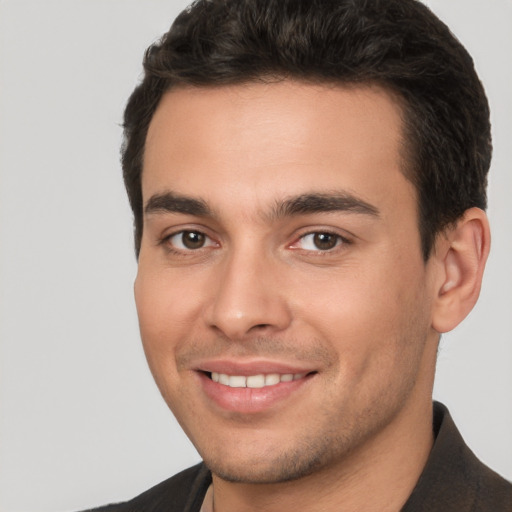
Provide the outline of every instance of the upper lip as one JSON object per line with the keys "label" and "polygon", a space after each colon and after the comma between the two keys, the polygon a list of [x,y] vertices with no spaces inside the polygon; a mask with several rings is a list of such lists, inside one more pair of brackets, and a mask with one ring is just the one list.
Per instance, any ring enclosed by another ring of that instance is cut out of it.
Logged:
{"label": "upper lip", "polygon": [[238,360],[218,359],[214,360],[203,361],[197,364],[195,368],[197,371],[222,373],[224,374],[242,376],[248,376],[260,374],[298,374],[302,373],[307,374],[316,370],[305,365],[276,361],[270,360],[250,360],[244,361]]}

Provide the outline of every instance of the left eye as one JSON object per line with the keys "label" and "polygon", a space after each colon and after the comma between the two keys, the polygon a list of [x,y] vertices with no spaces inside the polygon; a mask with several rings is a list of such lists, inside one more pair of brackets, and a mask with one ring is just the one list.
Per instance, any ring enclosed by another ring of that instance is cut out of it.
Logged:
{"label": "left eye", "polygon": [[327,232],[315,232],[304,235],[300,238],[297,245],[300,249],[312,251],[328,251],[342,244],[343,240],[341,236]]}
{"label": "left eye", "polygon": [[174,234],[168,238],[168,242],[176,249],[186,251],[195,250],[207,247],[213,246],[216,244],[206,235],[199,231],[185,230]]}

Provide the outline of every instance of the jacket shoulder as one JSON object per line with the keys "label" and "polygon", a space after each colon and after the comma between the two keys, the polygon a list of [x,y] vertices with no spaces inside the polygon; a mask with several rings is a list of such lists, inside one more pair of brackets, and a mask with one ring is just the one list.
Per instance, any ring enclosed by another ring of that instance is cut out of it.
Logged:
{"label": "jacket shoulder", "polygon": [[512,484],[500,476],[481,462],[465,443],[446,407],[439,403],[435,403],[433,421],[435,441],[427,463],[412,493],[401,512],[430,512],[434,511],[453,512],[512,512]]}
{"label": "jacket shoulder", "polygon": [[151,488],[129,501],[112,504],[88,510],[83,512],[175,512],[195,511],[199,510],[206,491],[211,482],[211,477],[209,472],[203,464],[199,464],[181,472]]}
{"label": "jacket shoulder", "polygon": [[479,472],[480,476],[475,491],[475,502],[473,510],[480,512],[486,511],[493,512],[512,512],[512,483],[508,481],[499,475],[479,461],[480,470]]}

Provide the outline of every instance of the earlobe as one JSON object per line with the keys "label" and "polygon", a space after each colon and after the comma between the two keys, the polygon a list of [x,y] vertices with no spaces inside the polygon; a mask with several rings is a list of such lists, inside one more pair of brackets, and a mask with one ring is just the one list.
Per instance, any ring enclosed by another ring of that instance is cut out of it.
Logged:
{"label": "earlobe", "polygon": [[457,326],[469,313],[474,306],[479,296],[483,274],[490,247],[490,233],[488,220],[485,212],[478,208],[472,208],[467,210],[462,218],[452,227],[439,237],[434,257],[437,261],[439,271],[433,310],[432,326],[439,333],[448,332]]}

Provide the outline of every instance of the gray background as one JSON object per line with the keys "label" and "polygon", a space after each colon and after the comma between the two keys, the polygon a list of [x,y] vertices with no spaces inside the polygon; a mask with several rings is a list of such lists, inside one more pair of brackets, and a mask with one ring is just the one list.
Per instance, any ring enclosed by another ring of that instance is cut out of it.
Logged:
{"label": "gray background", "polygon": [[[142,51],[165,30],[186,1],[139,0],[0,0],[0,343],[0,509],[4,511],[60,511],[78,509],[130,497],[198,460],[198,456],[161,400],[146,366],[139,340],[132,290],[136,267],[132,249],[131,218],[121,179],[118,153],[122,107],[140,75]],[[468,443],[483,460],[512,480],[512,266],[511,163],[512,0],[433,0],[428,3],[444,19],[472,53],[489,96],[493,112],[495,153],[490,184],[490,215],[493,232],[493,246],[480,302],[472,314],[455,332],[445,335],[440,352],[435,396],[447,403]]]}

